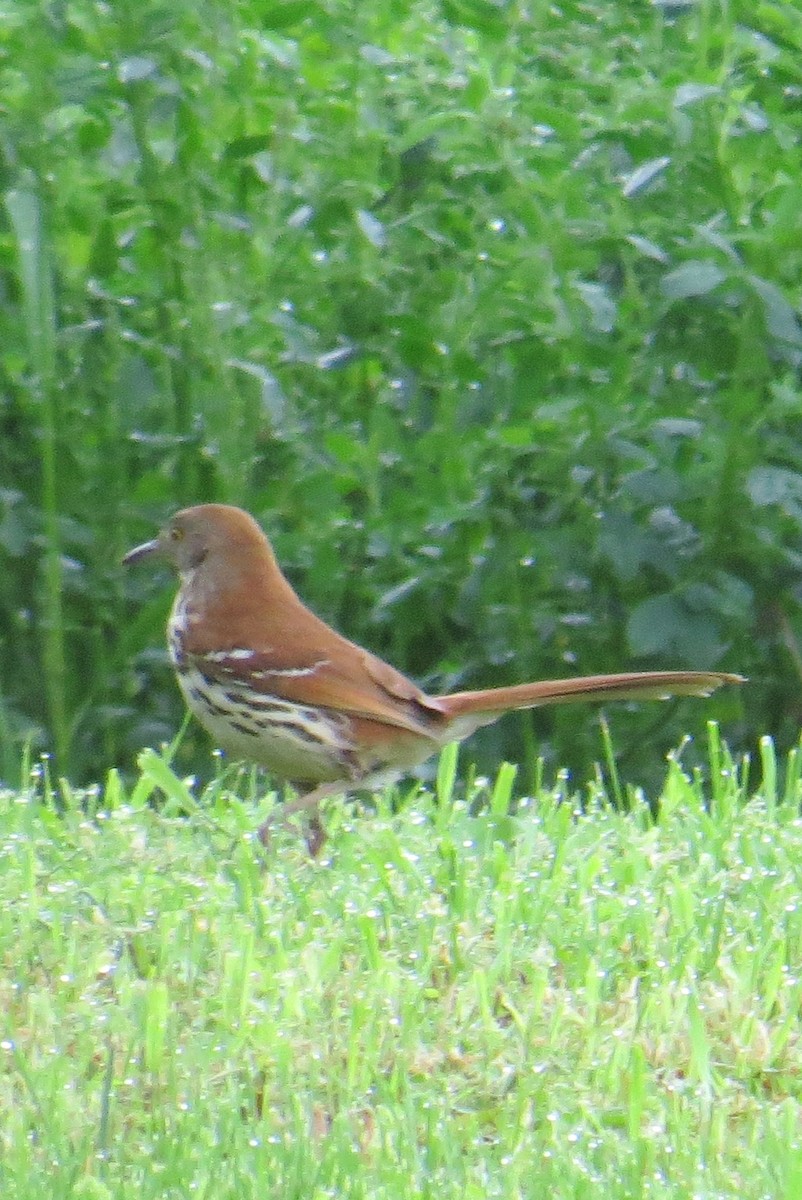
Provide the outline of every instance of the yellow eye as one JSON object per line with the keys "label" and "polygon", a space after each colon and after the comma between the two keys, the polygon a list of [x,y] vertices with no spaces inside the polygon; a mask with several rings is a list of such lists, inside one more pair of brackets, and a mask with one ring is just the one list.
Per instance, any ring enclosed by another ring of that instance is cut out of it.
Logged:
{"label": "yellow eye", "polygon": [[180,527],[172,526],[169,532],[170,541],[177,542],[183,540],[184,536],[184,532]]}

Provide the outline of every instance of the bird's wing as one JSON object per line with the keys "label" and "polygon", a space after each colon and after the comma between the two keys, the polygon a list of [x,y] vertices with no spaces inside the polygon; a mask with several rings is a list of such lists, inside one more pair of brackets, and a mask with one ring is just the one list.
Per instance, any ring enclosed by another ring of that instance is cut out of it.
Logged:
{"label": "bird's wing", "polygon": [[300,706],[317,706],[428,737],[447,722],[447,710],[440,701],[425,694],[410,680],[388,664],[352,643],[338,639],[316,652],[295,653],[291,662],[280,649],[235,647],[212,651],[185,651],[186,665],[197,669],[208,682],[224,689],[251,690],[260,695],[272,695]]}

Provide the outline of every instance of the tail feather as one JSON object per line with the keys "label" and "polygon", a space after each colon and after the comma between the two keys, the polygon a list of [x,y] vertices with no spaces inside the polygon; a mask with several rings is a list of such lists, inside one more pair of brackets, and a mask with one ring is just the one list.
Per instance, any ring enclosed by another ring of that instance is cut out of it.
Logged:
{"label": "tail feather", "polygon": [[452,719],[473,714],[498,714],[507,710],[537,707],[542,705],[583,701],[604,701],[608,699],[657,699],[683,695],[707,696],[723,684],[745,682],[742,676],[720,672],[664,671],[600,675],[529,683],[493,689],[455,693],[437,698]]}

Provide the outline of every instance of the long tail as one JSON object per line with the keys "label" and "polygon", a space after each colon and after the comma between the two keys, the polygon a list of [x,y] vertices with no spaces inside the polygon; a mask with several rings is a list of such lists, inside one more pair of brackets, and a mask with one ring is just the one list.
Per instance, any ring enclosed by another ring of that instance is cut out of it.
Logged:
{"label": "long tail", "polygon": [[745,682],[742,676],[720,672],[666,671],[600,675],[536,682],[493,689],[455,693],[437,698],[452,718],[474,714],[487,714],[489,719],[507,710],[578,701],[604,701],[608,699],[656,699],[682,695],[707,696],[723,684]]}

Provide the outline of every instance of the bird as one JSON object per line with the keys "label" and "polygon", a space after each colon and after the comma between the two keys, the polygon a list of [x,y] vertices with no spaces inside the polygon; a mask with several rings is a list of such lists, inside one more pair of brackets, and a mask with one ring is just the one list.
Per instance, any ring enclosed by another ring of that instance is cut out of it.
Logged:
{"label": "bird", "polygon": [[320,803],[329,796],[380,787],[404,775],[452,741],[460,741],[508,711],[575,701],[660,698],[678,695],[707,696],[719,686],[744,682],[740,675],[716,671],[653,671],[583,676],[430,696],[394,667],[332,629],[303,603],[281,570],[267,536],[252,515],[237,507],[209,502],[178,510],[156,537],[130,550],[122,560],[128,566],[154,555],[166,559],[178,573],[180,583],[166,627],[169,656],[188,707],[220,747],[232,757],[260,764],[300,793],[272,813],[257,832],[266,846],[276,820],[285,825],[294,814],[306,814],[309,851],[316,854],[326,837],[319,816]]}

